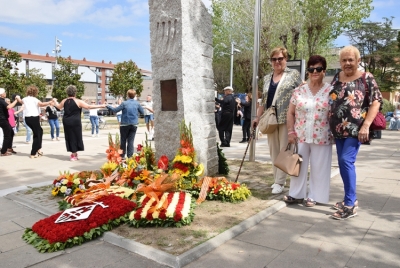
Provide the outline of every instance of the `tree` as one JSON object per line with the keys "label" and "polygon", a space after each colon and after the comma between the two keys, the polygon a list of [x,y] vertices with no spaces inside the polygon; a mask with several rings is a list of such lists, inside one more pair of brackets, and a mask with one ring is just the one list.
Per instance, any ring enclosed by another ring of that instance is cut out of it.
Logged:
{"label": "tree", "polygon": [[22,86],[19,73],[18,74],[17,64],[22,61],[21,56],[17,52],[10,50],[5,49],[7,48],[0,47],[0,86],[4,88],[7,92],[7,96],[11,96],[11,94],[16,93],[20,94],[23,93],[23,86]]}
{"label": "tree", "polygon": [[136,64],[136,63],[131,60],[128,61],[125,61],[121,63],[116,64],[114,70],[109,87],[109,91],[115,96],[126,95],[127,90],[131,89],[135,90],[139,97],[142,91],[143,91],[143,87],[142,82],[143,81],[141,71]]}
{"label": "tree", "polygon": [[[327,55],[328,64],[332,58],[328,56],[334,40],[345,30],[359,24],[363,18],[369,17],[372,0],[349,0],[337,1],[315,0],[263,0],[260,30],[260,53],[258,77],[262,77],[271,70],[269,55],[274,47],[283,46],[288,50],[289,59],[301,59],[316,54]],[[212,17],[214,40],[214,56],[213,63],[214,73],[229,73],[229,61],[221,59],[227,56],[220,52],[227,52],[230,43],[235,41],[235,46],[243,52],[239,56],[235,56],[234,69],[234,83],[235,89],[239,86],[252,84],[247,72],[247,66],[252,66],[252,59],[254,28],[254,14],[255,0],[212,0]],[[239,91],[246,91],[247,85],[243,89],[239,87]],[[218,82],[218,89],[224,88]],[[247,81],[237,81],[241,78]],[[262,84],[260,79],[260,88]]]}
{"label": "tree", "polygon": [[320,53],[322,48],[328,45],[347,29],[351,29],[359,25],[363,19],[368,18],[372,9],[372,0],[351,0],[337,1],[315,0],[297,0],[297,2],[303,15],[304,20],[302,22],[302,34],[304,34],[306,38],[308,56],[311,56]]}
{"label": "tree", "polygon": [[40,73],[40,69],[32,68],[33,69],[29,69],[29,75],[27,76],[23,76],[21,77],[23,85],[25,86],[34,85],[38,88],[39,92],[38,95],[38,99],[45,99],[48,91],[48,87],[47,86],[48,84],[44,74]]}
{"label": "tree", "polygon": [[79,81],[82,75],[77,73],[78,69],[78,65],[73,63],[72,60],[58,56],[57,60],[59,66],[54,70],[54,74],[55,78],[53,87],[52,92],[52,96],[60,100],[61,100],[67,97],[65,90],[67,86],[72,85],[76,86],[77,90],[76,97],[79,98],[84,94],[85,87],[83,82]]}
{"label": "tree", "polygon": [[368,21],[363,23],[357,28],[347,31],[346,34],[350,39],[351,43],[360,50],[361,57],[365,70],[371,72],[374,76],[379,86],[382,91],[395,91],[398,84],[398,77],[400,77],[400,52],[398,48],[399,47],[396,38],[398,34],[397,30],[392,29],[392,23],[393,17],[389,18],[383,18],[384,22],[374,22]]}

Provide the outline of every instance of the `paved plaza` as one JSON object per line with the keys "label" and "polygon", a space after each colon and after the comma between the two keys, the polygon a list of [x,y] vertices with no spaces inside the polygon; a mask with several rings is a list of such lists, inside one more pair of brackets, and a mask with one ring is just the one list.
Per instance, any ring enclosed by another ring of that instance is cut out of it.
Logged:
{"label": "paved plaza", "polygon": [[[400,160],[400,131],[383,131],[382,139],[376,140],[370,146],[362,145],[357,161],[357,190],[360,209],[357,217],[342,221],[333,220],[328,216],[334,212],[329,207],[343,198],[343,186],[337,171],[336,157],[333,156],[330,204],[320,205],[310,208],[299,205],[286,206],[284,202],[280,201],[274,205],[278,210],[257,224],[218,246],[213,250],[190,262],[184,267],[260,267],[400,267]],[[116,133],[116,129],[102,130],[99,137],[91,137],[90,132],[84,132],[85,151],[79,154],[80,161],[70,162],[64,141],[51,141],[49,133],[44,135],[43,144],[44,158],[29,159],[31,145],[24,143],[24,137],[15,137],[17,155],[0,158],[0,267],[165,267],[169,267],[161,258],[156,261],[149,259],[124,248],[108,243],[103,237],[66,250],[53,253],[38,253],[34,247],[25,243],[21,238],[25,228],[51,213],[57,208],[56,204],[25,202],[23,195],[16,199],[17,191],[51,184],[61,170],[77,171],[98,169],[105,161],[105,151],[108,147],[107,132]],[[230,159],[242,159],[246,144],[238,143],[241,139],[241,127],[234,126],[233,139],[229,148],[224,148],[225,156]],[[269,161],[267,137],[263,136],[257,142],[256,161]],[[141,143],[145,137],[145,127],[139,127],[134,144]],[[277,196],[278,201],[283,196]]]}

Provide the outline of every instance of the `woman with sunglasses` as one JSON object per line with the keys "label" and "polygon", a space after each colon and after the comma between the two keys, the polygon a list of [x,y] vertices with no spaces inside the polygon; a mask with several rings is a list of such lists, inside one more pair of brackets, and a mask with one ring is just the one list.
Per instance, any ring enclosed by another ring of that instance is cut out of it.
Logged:
{"label": "woman with sunglasses", "polygon": [[[278,125],[277,129],[272,134],[267,134],[271,160],[274,162],[280,151],[282,149],[286,147],[288,143],[288,139],[287,135],[288,131],[286,125],[286,119],[289,103],[293,90],[300,85],[302,81],[298,71],[287,67],[288,51],[282,47],[276,47],[270,54],[270,58],[273,70],[274,71],[264,77],[264,84],[262,100],[261,104],[257,110],[257,116],[253,121],[253,127],[257,126],[261,115],[269,108],[274,105],[276,110]],[[287,176],[286,173],[273,166],[274,182],[275,182],[272,186],[272,194],[279,194],[283,191]]]}
{"label": "woman with sunglasses", "polygon": [[[287,115],[288,141],[292,144],[298,143],[298,152],[302,157],[303,160],[299,176],[291,178],[289,194],[282,199],[287,203],[301,203],[304,199],[304,205],[308,207],[312,207],[317,203],[329,203],[330,180],[330,176],[332,157],[332,139],[329,127],[328,117],[330,84],[323,82],[327,65],[325,57],[315,55],[310,57],[307,63],[307,69],[309,76],[308,83],[302,85],[294,90],[291,98]],[[307,195],[307,182],[309,172],[309,191]],[[308,166],[310,166],[310,173],[308,167]]]}
{"label": "woman with sunglasses", "polygon": [[347,46],[340,50],[340,59],[341,71],[335,75],[331,83],[332,87],[330,94],[330,107],[329,120],[330,128],[335,139],[336,148],[340,173],[344,186],[344,196],[343,200],[336,203],[333,208],[339,210],[331,216],[339,220],[351,218],[357,215],[358,204],[356,192],[356,179],[355,162],[361,143],[369,142],[370,139],[369,128],[380,108],[382,103],[382,95],[376,82],[372,74],[368,72],[364,72],[358,69],[361,60],[359,50],[353,46]]}

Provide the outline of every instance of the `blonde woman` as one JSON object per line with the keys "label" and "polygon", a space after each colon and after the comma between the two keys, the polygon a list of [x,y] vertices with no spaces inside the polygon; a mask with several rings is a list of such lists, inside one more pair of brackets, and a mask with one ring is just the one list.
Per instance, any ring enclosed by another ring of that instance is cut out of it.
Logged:
{"label": "blonde woman", "polygon": [[[287,116],[287,112],[289,105],[289,101],[292,95],[293,90],[300,85],[302,81],[298,71],[287,67],[288,53],[286,49],[282,47],[276,47],[270,54],[270,60],[274,71],[264,77],[264,83],[262,103],[257,110],[257,116],[253,122],[254,127],[258,126],[259,119],[266,109],[270,108],[275,100],[275,104],[278,126],[276,130],[271,134],[267,134],[271,160],[274,162],[281,150],[287,146],[288,142],[288,130],[286,124]],[[283,191],[287,176],[286,173],[275,167],[273,167],[274,180],[275,182],[272,186],[272,194],[279,194]]]}

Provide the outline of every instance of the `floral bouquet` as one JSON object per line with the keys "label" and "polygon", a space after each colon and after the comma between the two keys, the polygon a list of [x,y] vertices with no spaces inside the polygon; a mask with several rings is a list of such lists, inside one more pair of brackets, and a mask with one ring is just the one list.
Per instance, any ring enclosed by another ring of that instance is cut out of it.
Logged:
{"label": "floral bouquet", "polygon": [[173,166],[169,173],[175,173],[180,174],[181,178],[178,183],[178,188],[182,190],[191,189],[193,184],[197,183],[197,178],[203,174],[204,168],[202,164],[197,164],[195,160],[196,160],[196,155],[195,150],[193,144],[193,139],[191,131],[191,127],[190,123],[188,128],[184,121],[180,124],[180,147],[173,161]]}
{"label": "floral bouquet", "polygon": [[85,182],[86,178],[80,178],[79,175],[82,174],[78,172],[70,174],[68,171],[63,173],[60,172],[60,176],[56,178],[53,182],[53,187],[52,192],[51,192],[53,196],[63,196],[63,197],[72,195],[80,192],[84,192],[85,190]]}
{"label": "floral bouquet", "polygon": [[137,227],[151,226],[174,227],[179,227],[190,224],[193,220],[195,214],[193,211],[195,204],[192,199],[190,193],[184,192],[164,192],[159,201],[157,202],[156,198],[143,195],[138,202],[140,205],[137,210],[130,213],[129,218],[129,225]]}
{"label": "floral bouquet", "polygon": [[[251,195],[251,191],[247,187],[245,184],[236,183],[228,181],[225,177],[205,177],[193,186],[192,193],[194,197],[199,197],[199,203],[205,199],[212,200],[220,200],[224,202],[232,202],[232,203],[244,201]],[[204,196],[202,195],[204,192]]]}
{"label": "floral bouquet", "polygon": [[152,151],[151,142],[150,144],[146,141],[145,140],[145,145],[143,146],[140,144],[137,145],[137,151],[133,156],[139,168],[146,169],[150,171],[152,171],[156,168],[154,168],[155,164],[155,154],[153,150]]}
{"label": "floral bouquet", "polygon": [[[92,206],[92,210],[88,218],[80,220],[73,220],[55,223],[64,212],[57,213],[47,218],[40,220],[33,225],[31,229],[28,227],[22,237],[27,243],[31,244],[42,253],[47,252],[52,252],[71,247],[75,245],[79,245],[86,241],[91,240],[101,235],[105,232],[127,221],[129,213],[137,207],[135,203],[119,197],[115,195],[108,195],[97,201],[103,204]],[[72,212],[68,215],[71,218]],[[82,210],[90,209],[86,207]]]}

